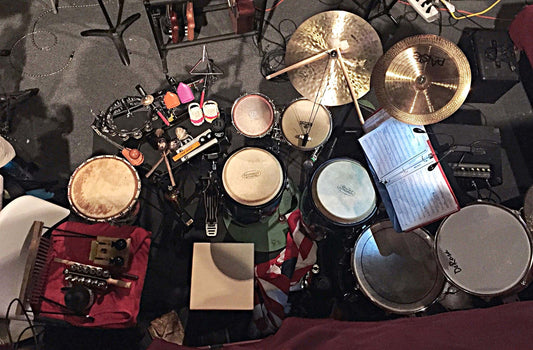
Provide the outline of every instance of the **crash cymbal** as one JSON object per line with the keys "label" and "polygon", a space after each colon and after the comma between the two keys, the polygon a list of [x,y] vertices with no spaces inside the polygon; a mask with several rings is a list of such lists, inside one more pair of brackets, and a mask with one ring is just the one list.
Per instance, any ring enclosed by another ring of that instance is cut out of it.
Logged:
{"label": "crash cymbal", "polygon": [[469,92],[471,81],[471,72],[468,60],[462,51],[453,43],[441,37],[434,35],[417,35],[405,39],[392,46],[378,61],[374,68],[371,79],[372,88],[375,93],[380,104],[390,115],[401,121],[409,124],[424,125],[436,123],[445,119],[454,113],[464,102]]}
{"label": "crash cymbal", "polygon": [[[360,17],[352,13],[344,11],[326,11],[313,16],[302,23],[293,34],[287,45],[285,57],[285,64],[289,66],[326,50],[333,50],[342,46],[340,42],[347,41],[349,46],[342,54],[352,85],[360,98],[370,90],[370,79],[374,65],[383,53],[381,42],[378,35],[369,23]],[[331,56],[326,57],[296,69],[288,72],[291,83],[300,94],[313,101],[318,94],[318,101],[327,106],[333,106],[342,105],[353,101],[339,62]]]}

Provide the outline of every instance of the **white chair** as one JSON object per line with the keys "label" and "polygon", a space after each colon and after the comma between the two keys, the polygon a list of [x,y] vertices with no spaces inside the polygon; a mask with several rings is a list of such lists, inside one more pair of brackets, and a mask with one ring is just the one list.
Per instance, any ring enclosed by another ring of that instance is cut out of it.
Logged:
{"label": "white chair", "polygon": [[[15,340],[22,330],[28,326],[27,322],[22,315],[16,315],[17,305],[12,306],[8,316],[7,309],[11,301],[21,296],[26,265],[30,251],[29,247],[31,242],[30,231],[34,221],[42,221],[47,228],[53,226],[71,214],[69,210],[33,196],[26,195],[17,198],[6,205],[0,212],[0,240],[1,244],[0,253],[0,318],[9,318],[9,328]],[[31,332],[27,332],[27,336],[31,336]]]}

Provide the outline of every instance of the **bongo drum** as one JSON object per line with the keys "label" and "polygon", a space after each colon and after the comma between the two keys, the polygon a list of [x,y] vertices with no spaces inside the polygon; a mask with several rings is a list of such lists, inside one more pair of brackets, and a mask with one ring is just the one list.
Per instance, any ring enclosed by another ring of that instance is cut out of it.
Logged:
{"label": "bongo drum", "polygon": [[370,176],[365,168],[357,161],[347,158],[336,158],[328,161],[319,166],[312,176],[309,184],[303,194],[301,208],[303,221],[309,226],[313,224],[321,226],[333,231],[343,226],[353,226],[364,223],[373,216],[377,209],[377,196]]}
{"label": "bongo drum", "polygon": [[476,203],[467,206],[443,220],[438,229],[435,239],[435,252],[438,263],[445,276],[451,284],[469,294],[486,297],[490,297],[518,292],[526,287],[531,280],[532,258],[532,242],[530,233],[522,219],[508,208],[490,203]]}
{"label": "bongo drum", "polygon": [[412,231],[399,233],[395,231],[391,222],[387,220],[378,222],[372,225],[362,233],[356,242],[352,256],[352,270],[360,290],[375,304],[389,312],[400,314],[412,314],[423,311],[437,300],[443,290],[446,280],[440,271],[433,252],[433,241],[430,235],[423,229],[416,229]]}
{"label": "bongo drum", "polygon": [[236,151],[226,160],[222,172],[222,181],[226,199],[225,204],[233,218],[238,222],[245,224],[259,221],[262,217],[272,215],[280,203],[287,180],[284,170],[278,158],[268,151],[261,148],[247,147]]}
{"label": "bongo drum", "polygon": [[[306,151],[314,149],[321,146],[326,143],[330,136],[332,131],[332,118],[328,109],[324,106],[307,99],[298,99],[291,103],[284,111],[281,118],[281,131],[286,141],[292,146],[300,150]],[[303,141],[306,135],[308,141]]]}
{"label": "bongo drum", "polygon": [[275,118],[275,107],[271,100],[266,96],[258,93],[247,94],[237,99],[232,106],[231,115],[233,125],[240,134],[250,138],[259,138],[264,136],[270,132],[274,124]]}
{"label": "bongo drum", "polygon": [[89,221],[103,222],[127,220],[130,215],[134,214],[141,189],[141,182],[138,173],[132,165],[122,158],[111,155],[92,157],[80,165],[72,174],[68,186],[68,199],[73,210],[80,216]]}

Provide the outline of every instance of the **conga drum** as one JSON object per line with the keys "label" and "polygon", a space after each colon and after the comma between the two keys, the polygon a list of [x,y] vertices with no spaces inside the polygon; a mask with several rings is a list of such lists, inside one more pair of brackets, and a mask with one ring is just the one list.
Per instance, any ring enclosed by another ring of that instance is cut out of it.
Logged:
{"label": "conga drum", "polygon": [[273,102],[265,95],[258,93],[253,93],[244,95],[237,99],[232,106],[231,115],[233,125],[240,134],[250,138],[260,138],[268,134],[271,130],[275,122],[275,108]]}
{"label": "conga drum", "polygon": [[525,288],[532,281],[532,242],[531,235],[524,222],[518,215],[508,208],[490,203],[477,203],[466,206],[443,220],[439,227],[435,237],[435,252],[440,268],[450,283],[459,289],[470,294],[485,297],[491,297],[516,293]]}
{"label": "conga drum", "polygon": [[328,109],[324,106],[307,99],[298,99],[294,101],[284,110],[280,121],[282,134],[287,142],[294,148],[304,151],[309,151],[321,146],[326,143],[330,136],[332,131],[332,119],[331,114]]}
{"label": "conga drum", "polygon": [[225,205],[234,220],[243,224],[257,222],[266,216],[270,216],[276,211],[287,183],[286,173],[279,159],[273,154],[265,149],[254,147],[246,147],[238,150],[229,156],[223,167],[222,174],[222,182],[225,195]]}
{"label": "conga drum", "polygon": [[351,227],[365,223],[372,217],[377,210],[377,196],[370,176],[366,169],[357,161],[349,158],[335,158],[327,161],[319,166],[312,176],[309,184],[303,194],[300,207],[303,221],[308,226],[317,225],[325,228],[330,231],[335,231],[343,227]]}
{"label": "conga drum", "polygon": [[136,169],[124,159],[113,155],[105,155],[91,158],[78,166],[71,176],[68,186],[68,199],[73,210],[84,219],[97,222],[117,222],[128,221],[135,215],[138,208],[138,200],[141,189],[141,181]]}

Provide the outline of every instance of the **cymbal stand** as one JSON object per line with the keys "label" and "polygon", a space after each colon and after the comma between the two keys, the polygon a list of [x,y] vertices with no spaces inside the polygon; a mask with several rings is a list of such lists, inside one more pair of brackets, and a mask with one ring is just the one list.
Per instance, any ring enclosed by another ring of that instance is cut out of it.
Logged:
{"label": "cymbal stand", "polygon": [[[368,6],[366,7],[364,15],[362,17],[369,22],[376,18],[386,15],[390,18],[393,23],[397,26],[399,25],[398,21],[392,16],[390,12],[392,8],[397,2],[399,0],[392,0],[388,5],[385,0],[370,0]],[[371,16],[372,10],[377,7],[379,2],[381,2],[384,8],[382,10]],[[351,0],[355,3],[360,6],[357,0]]]}
{"label": "cymbal stand", "polygon": [[8,135],[10,131],[10,125],[13,111],[17,105],[24,103],[25,101],[39,92],[39,88],[34,88],[25,90],[2,94],[0,94],[0,136],[11,139]]}
{"label": "cymbal stand", "polygon": [[341,42],[340,46],[332,49],[325,50],[305,59],[304,59],[274,73],[267,76],[266,79],[269,80],[279,75],[295,69],[299,68],[303,66],[314,62],[328,56],[336,58],[340,65],[349,88],[358,117],[362,126],[364,123],[364,119],[357,100],[357,95],[349,77],[348,72],[342,57],[342,51],[348,48],[348,43],[345,41]]}
{"label": "cymbal stand", "polygon": [[[223,75],[224,73],[213,61],[213,60],[209,58],[207,50],[205,44],[203,47],[202,58],[198,60],[196,64],[189,70],[189,74],[194,75],[203,75],[204,77],[203,89],[202,89],[200,101],[200,107],[202,107],[205,99],[205,95],[207,92],[207,90],[210,78],[212,83],[216,80],[218,75]],[[202,70],[199,68],[201,67],[205,68]]]}
{"label": "cymbal stand", "polygon": [[140,13],[136,13],[130,16],[121,22],[124,4],[124,0],[119,0],[119,5],[116,26],[112,21],[102,0],[98,0],[98,3],[104,15],[106,21],[110,29],[92,29],[81,32],[81,37],[92,36],[107,37],[112,40],[124,65],[128,66],[130,63],[129,55],[124,42],[123,35],[124,31],[138,19],[141,17]]}

